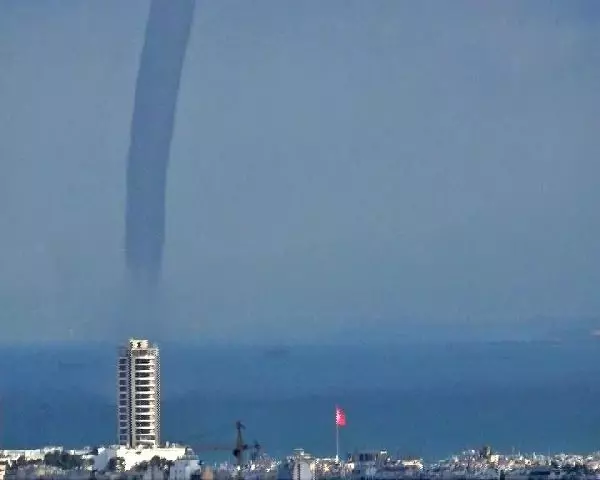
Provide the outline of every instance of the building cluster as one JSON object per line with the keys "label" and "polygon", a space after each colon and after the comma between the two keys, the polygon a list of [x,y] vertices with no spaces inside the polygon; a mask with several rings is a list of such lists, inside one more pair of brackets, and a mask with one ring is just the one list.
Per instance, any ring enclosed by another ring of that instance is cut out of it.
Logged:
{"label": "building cluster", "polygon": [[[264,455],[253,457],[251,462],[234,465],[228,463],[212,467],[203,464],[191,450],[184,446],[161,441],[160,414],[160,357],[158,347],[145,339],[130,339],[118,352],[116,383],[117,405],[117,444],[106,447],[88,447],[78,450],[67,450],[59,446],[28,450],[0,450],[0,480],[55,479],[85,480],[89,479],[182,480],[331,480],[345,478],[349,480],[573,480],[600,480],[600,454],[585,455],[502,455],[493,453],[490,447],[464,452],[439,462],[425,464],[421,459],[410,458],[394,459],[384,451],[362,451],[353,453],[346,461],[328,458],[316,458],[299,448],[286,460],[276,461]],[[238,445],[242,445],[242,441],[238,422]]]}
{"label": "building cluster", "polygon": [[63,478],[81,479],[94,478],[120,478],[186,480],[193,478],[212,479],[212,471],[201,464],[198,458],[187,448],[178,444],[161,443],[160,428],[160,359],[159,348],[148,339],[131,339],[118,349],[116,388],[117,398],[117,444],[107,447],[89,447],[79,450],[66,450],[62,447],[56,446],[30,450],[0,450],[0,479]]}

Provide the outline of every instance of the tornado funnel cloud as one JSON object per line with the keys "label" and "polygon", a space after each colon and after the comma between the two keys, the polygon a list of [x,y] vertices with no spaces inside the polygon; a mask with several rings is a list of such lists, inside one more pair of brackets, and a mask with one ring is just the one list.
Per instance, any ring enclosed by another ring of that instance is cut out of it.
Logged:
{"label": "tornado funnel cloud", "polygon": [[194,0],[153,0],[150,9],[136,85],[130,144],[128,155],[126,190],[126,260],[128,269],[137,282],[156,284],[160,276],[165,236],[165,208],[168,164],[173,133],[177,100],[187,44],[189,40],[194,8]]}

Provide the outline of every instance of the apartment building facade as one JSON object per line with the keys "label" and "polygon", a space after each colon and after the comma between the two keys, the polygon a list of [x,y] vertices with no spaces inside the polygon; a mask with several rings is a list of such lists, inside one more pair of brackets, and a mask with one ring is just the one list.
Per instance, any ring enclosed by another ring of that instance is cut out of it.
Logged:
{"label": "apartment building facade", "polygon": [[129,448],[145,447],[156,448],[160,445],[160,357],[158,347],[145,339],[130,339],[127,344],[119,348],[117,380],[118,412],[118,443]]}

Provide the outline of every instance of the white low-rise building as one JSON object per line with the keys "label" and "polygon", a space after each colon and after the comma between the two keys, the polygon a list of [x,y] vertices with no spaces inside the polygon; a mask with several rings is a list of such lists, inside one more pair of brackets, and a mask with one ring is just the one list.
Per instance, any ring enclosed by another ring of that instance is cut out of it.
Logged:
{"label": "white low-rise building", "polygon": [[311,466],[309,460],[302,458],[295,458],[290,465],[290,472],[292,480],[315,480],[315,475],[314,470]]}
{"label": "white low-rise building", "polygon": [[156,466],[152,466],[147,469],[144,473],[142,477],[142,480],[164,480],[165,476],[163,470]]}
{"label": "white low-rise building", "polygon": [[143,462],[149,462],[153,457],[157,456],[169,461],[174,461],[184,456],[186,452],[186,448],[182,446],[172,446],[161,448],[140,448],[134,449],[121,446],[114,446],[106,448],[103,447],[98,449],[98,454],[94,458],[94,470],[99,471],[106,471],[110,461],[113,458],[123,458],[123,466],[125,471],[130,470],[137,465]]}
{"label": "white low-rise building", "polygon": [[174,461],[174,465],[170,468],[169,475],[169,480],[190,480],[191,476],[202,468],[199,460],[197,456],[193,455],[186,455]]}
{"label": "white low-rise building", "polygon": [[34,449],[20,449],[0,450],[0,456],[4,457],[10,462],[14,461],[21,457],[25,458],[27,460],[43,460],[45,455],[49,453],[53,452],[57,450],[61,451],[63,447],[57,446],[47,446],[42,448]]}

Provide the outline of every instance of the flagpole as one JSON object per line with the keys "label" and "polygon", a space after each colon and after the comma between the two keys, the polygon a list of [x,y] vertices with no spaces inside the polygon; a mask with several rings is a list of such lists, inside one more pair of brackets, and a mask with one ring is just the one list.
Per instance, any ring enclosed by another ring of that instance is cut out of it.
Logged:
{"label": "flagpole", "polygon": [[337,421],[336,422],[336,456],[335,458],[337,464],[339,461],[339,425]]}

